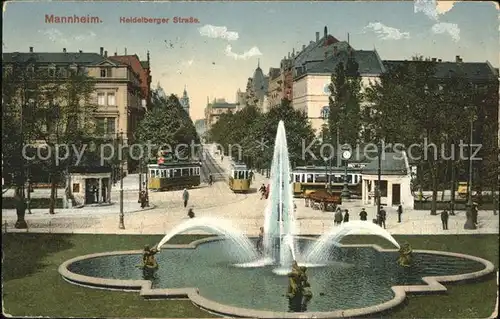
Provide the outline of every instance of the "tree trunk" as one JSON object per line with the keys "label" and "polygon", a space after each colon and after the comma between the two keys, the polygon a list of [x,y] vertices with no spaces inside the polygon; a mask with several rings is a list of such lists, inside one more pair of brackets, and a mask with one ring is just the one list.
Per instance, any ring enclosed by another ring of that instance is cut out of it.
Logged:
{"label": "tree trunk", "polygon": [[[438,175],[435,168],[431,168],[432,176],[431,175],[432,181],[432,194],[431,211],[431,215],[437,215],[437,205],[438,185]],[[436,165],[437,165],[437,163],[433,164]]]}
{"label": "tree trunk", "polygon": [[444,197],[447,186],[446,188],[446,183],[448,176],[448,171],[450,163],[448,162],[446,162],[445,168],[443,176],[444,180],[442,183],[442,190],[440,202],[444,202]]}
{"label": "tree trunk", "polygon": [[26,208],[24,195],[22,186],[17,186],[15,191],[16,201],[16,208],[17,220],[15,224],[15,228],[20,229],[27,229],[28,227],[26,222],[25,219]]}
{"label": "tree trunk", "polygon": [[455,162],[452,162],[451,169],[451,183],[450,187],[451,191],[450,208],[450,213],[451,215],[455,215],[454,211],[455,203],[455,196],[456,176],[456,171]]}
{"label": "tree trunk", "polygon": [[51,190],[49,206],[49,214],[55,214],[56,192],[57,186],[57,181],[55,175],[56,174],[51,174]]}

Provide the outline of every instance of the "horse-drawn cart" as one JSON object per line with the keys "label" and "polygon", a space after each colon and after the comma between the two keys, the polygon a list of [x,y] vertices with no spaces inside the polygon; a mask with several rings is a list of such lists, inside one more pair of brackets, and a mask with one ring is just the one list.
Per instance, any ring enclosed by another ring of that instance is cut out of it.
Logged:
{"label": "horse-drawn cart", "polygon": [[318,191],[311,192],[307,194],[304,194],[305,202],[306,207],[311,207],[314,209],[325,211],[335,211],[336,207],[342,204],[341,192],[333,192],[326,190],[316,190]]}

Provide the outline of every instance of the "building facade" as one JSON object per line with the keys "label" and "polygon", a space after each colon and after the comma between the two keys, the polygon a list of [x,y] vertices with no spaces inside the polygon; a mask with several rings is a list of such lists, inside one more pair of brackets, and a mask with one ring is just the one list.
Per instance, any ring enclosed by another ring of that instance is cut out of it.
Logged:
{"label": "building facade", "polygon": [[[42,68],[47,68],[49,76],[54,76],[54,82],[61,81],[68,75],[70,70],[77,70],[95,79],[94,101],[97,106],[96,112],[91,115],[95,117],[97,128],[97,134],[107,138],[116,138],[119,133],[123,133],[125,143],[129,143],[133,138],[138,122],[144,114],[148,91],[141,80],[141,75],[134,70],[132,59],[126,57],[127,63],[122,62],[120,58],[114,58],[108,57],[107,52],[101,46],[100,53],[81,52],[67,52],[65,48],[59,53],[45,52],[34,52],[34,48],[30,46],[30,51],[21,53],[2,53],[2,59],[3,70],[8,70],[13,64],[26,63],[31,67]],[[124,173],[128,172],[129,166],[126,162]],[[150,73],[145,71],[143,75]]]}
{"label": "building facade", "polygon": [[362,90],[378,79],[385,70],[383,63],[375,50],[371,51],[356,51],[347,47],[345,50],[333,49],[330,55],[320,63],[312,64],[309,68],[305,67],[296,70],[296,74],[293,84],[293,97],[292,102],[295,109],[300,110],[307,114],[317,134],[319,134],[323,125],[327,123],[329,108],[330,91],[329,86],[331,82],[331,76],[334,72],[338,63],[346,63],[349,55],[352,55],[359,66],[359,71],[362,81]]}
{"label": "building facade", "polygon": [[238,103],[229,103],[223,98],[214,99],[211,103],[207,97],[207,105],[205,109],[205,126],[206,130],[210,130],[212,126],[216,123],[221,115],[228,112],[232,112],[233,113],[237,111],[238,107]]}

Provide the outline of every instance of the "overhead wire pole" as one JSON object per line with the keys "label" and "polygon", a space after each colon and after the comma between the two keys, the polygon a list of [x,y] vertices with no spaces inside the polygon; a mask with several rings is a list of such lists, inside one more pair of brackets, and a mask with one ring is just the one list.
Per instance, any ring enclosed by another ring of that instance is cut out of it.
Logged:
{"label": "overhead wire pole", "polygon": [[120,206],[119,225],[119,229],[125,229],[124,221],[123,192],[123,174],[123,158],[122,154],[123,148],[123,131],[121,131],[120,134],[120,147],[118,157],[119,155],[120,167]]}

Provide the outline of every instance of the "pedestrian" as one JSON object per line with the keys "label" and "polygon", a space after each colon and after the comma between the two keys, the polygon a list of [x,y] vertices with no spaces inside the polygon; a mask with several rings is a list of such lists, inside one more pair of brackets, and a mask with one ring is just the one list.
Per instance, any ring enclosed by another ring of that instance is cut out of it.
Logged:
{"label": "pedestrian", "polygon": [[472,218],[474,225],[478,226],[478,213],[477,204],[473,204],[471,212],[472,212]]}
{"label": "pedestrian", "polygon": [[141,207],[143,210],[146,206],[146,194],[145,190],[142,190],[140,194],[140,199]]}
{"label": "pedestrian", "polygon": [[249,173],[249,180],[252,181],[254,180],[254,174],[252,170],[250,170]]}
{"label": "pedestrian", "polygon": [[186,188],[184,188],[183,195],[184,207],[186,208],[188,204],[189,197],[189,193]]}
{"label": "pedestrian", "polygon": [[266,188],[265,197],[267,199],[268,199],[270,192],[270,185],[268,184]]}
{"label": "pedestrian", "polygon": [[342,222],[343,218],[342,213],[340,208],[337,208],[337,210],[334,215],[334,225],[340,225]]}
{"label": "pedestrian", "polygon": [[446,209],[441,212],[441,218],[443,230],[448,230],[448,221],[449,215],[447,210]]}
{"label": "pedestrian", "polygon": [[344,223],[349,222],[349,214],[348,209],[345,209],[345,213],[343,219],[343,221]]}
{"label": "pedestrian", "polygon": [[223,162],[224,157],[225,156],[221,155],[221,162]]}
{"label": "pedestrian", "polygon": [[401,223],[401,216],[403,212],[402,206],[400,203],[397,209],[398,217],[398,223]]}
{"label": "pedestrian", "polygon": [[209,185],[210,187],[213,183],[213,178],[212,174],[209,174]]}
{"label": "pedestrian", "polygon": [[266,187],[263,183],[259,189],[260,194],[261,192],[261,199],[260,197],[261,201],[265,196],[266,191]]}
{"label": "pedestrian", "polygon": [[367,211],[366,213],[365,208],[362,208],[361,212],[359,214],[361,222],[362,221],[366,221],[367,219]]}
{"label": "pedestrian", "polygon": [[189,218],[194,218],[195,216],[194,212],[192,208],[189,208],[188,213],[189,214],[187,214]]}
{"label": "pedestrian", "polygon": [[386,229],[386,211],[382,208],[381,208],[379,216],[378,217],[379,225],[381,228],[383,224],[384,229]]}

